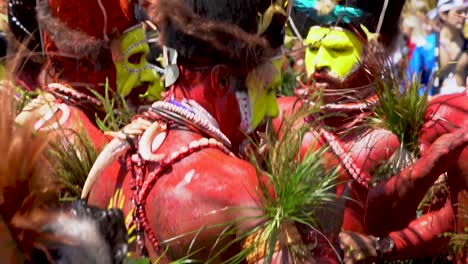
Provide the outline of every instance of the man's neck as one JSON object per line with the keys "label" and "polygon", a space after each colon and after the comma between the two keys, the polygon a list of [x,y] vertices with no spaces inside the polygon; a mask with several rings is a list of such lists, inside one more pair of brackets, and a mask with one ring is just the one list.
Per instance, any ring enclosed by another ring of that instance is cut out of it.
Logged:
{"label": "man's neck", "polygon": [[84,72],[81,73],[77,72],[77,66],[73,67],[63,67],[59,69],[53,68],[45,69],[41,75],[41,85],[45,86],[50,83],[57,82],[57,81],[66,83],[74,87],[74,89],[89,95],[94,95],[88,89],[92,89],[96,91],[100,90],[93,81],[94,81],[95,77],[88,73]]}
{"label": "man's neck", "polygon": [[440,39],[448,43],[448,42],[459,43],[463,40],[462,37],[460,30],[457,29],[453,27],[447,26],[445,26],[441,28],[440,35]]}
{"label": "man's neck", "polygon": [[217,112],[215,100],[216,94],[210,92],[207,87],[209,84],[207,79],[203,80],[195,78],[189,80],[188,78],[180,78],[176,84],[171,89],[168,96],[180,101],[184,99],[189,99],[194,101],[206,110],[218,123],[223,134],[229,138],[233,147],[237,148],[241,144],[245,137],[244,134],[231,127],[232,123],[232,117],[222,116]]}
{"label": "man's neck", "polygon": [[202,107],[210,114],[215,117],[216,115],[215,111],[211,104],[210,105],[210,100],[205,100],[208,99],[204,97],[204,86],[201,84],[197,85],[189,86],[183,84],[181,85],[176,84],[171,88],[172,92],[171,96],[175,99],[179,101],[183,100],[184,99],[192,100],[196,102]]}

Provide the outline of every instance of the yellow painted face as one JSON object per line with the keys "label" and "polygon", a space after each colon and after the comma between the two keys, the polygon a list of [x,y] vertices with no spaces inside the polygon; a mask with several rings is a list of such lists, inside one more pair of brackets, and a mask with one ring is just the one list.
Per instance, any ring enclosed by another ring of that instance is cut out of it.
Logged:
{"label": "yellow painted face", "polygon": [[331,74],[335,77],[342,79],[349,75],[359,62],[363,49],[363,45],[359,40],[355,34],[341,29],[321,27],[312,27],[309,32],[305,42],[308,48],[307,47],[305,58],[306,69],[309,76],[318,69],[323,69],[328,68]]}
{"label": "yellow painted face", "polygon": [[255,129],[262,121],[266,117],[277,117],[279,113],[278,103],[277,105],[275,89],[281,83],[281,72],[282,60],[280,59],[260,66],[252,71],[248,76],[246,80],[251,109],[251,130]]}
{"label": "yellow painted face", "polygon": [[120,95],[126,96],[130,93],[132,89],[146,83],[148,84],[148,89],[144,96],[151,97],[151,99],[161,99],[161,93],[164,89],[164,88],[159,75],[155,69],[151,67],[146,58],[149,52],[149,46],[147,42],[145,33],[142,27],[135,27],[135,28],[123,34],[120,40],[120,56],[113,56],[117,75],[117,90]]}

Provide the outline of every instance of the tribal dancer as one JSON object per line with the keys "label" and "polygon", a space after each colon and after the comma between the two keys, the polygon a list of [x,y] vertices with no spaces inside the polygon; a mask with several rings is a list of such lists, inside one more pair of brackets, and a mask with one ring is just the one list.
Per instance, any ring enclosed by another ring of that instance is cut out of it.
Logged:
{"label": "tribal dancer", "polygon": [[106,80],[108,80],[109,91],[123,97],[136,98],[132,104],[137,104],[138,96],[133,95],[148,93],[157,98],[160,94],[162,87],[159,83],[157,74],[147,61],[145,57],[149,50],[145,34],[140,23],[136,17],[139,7],[136,1],[98,0],[86,1],[49,0],[39,2],[37,9],[37,15],[42,35],[43,49],[47,57],[47,62],[39,79],[42,89],[44,93],[29,104],[17,119],[20,124],[32,116],[38,116],[42,117],[36,125],[36,129],[51,130],[61,127],[78,131],[83,127],[89,137],[96,147],[105,142],[103,134],[98,128],[95,121],[97,115],[102,118],[106,115],[102,100],[97,99],[96,93],[104,96],[106,92]]}
{"label": "tribal dancer", "polygon": [[435,18],[440,24],[440,30],[434,32],[427,36],[422,44],[416,47],[413,56],[409,62],[408,71],[412,74],[421,76],[421,82],[430,90],[429,93],[433,96],[440,94],[448,94],[460,92],[465,89],[468,70],[468,41],[464,35],[464,31],[465,27],[468,9],[468,1],[464,0],[439,0],[435,9],[431,12]]}
{"label": "tribal dancer", "polygon": [[[450,201],[442,207],[415,220],[416,208],[429,187],[439,175],[453,167],[462,166],[461,162],[457,166],[461,149],[466,145],[466,135],[462,135],[467,124],[459,120],[454,128],[442,131],[440,127],[434,128],[434,115],[447,116],[448,105],[437,108],[434,101],[429,108],[420,137],[421,147],[421,158],[390,180],[372,189],[372,177],[383,163],[388,162],[400,146],[399,138],[390,131],[368,127],[364,121],[371,115],[378,100],[375,90],[376,82],[373,74],[384,67],[377,59],[381,57],[379,46],[383,46],[387,52],[391,50],[394,38],[398,31],[398,21],[404,1],[332,1],[298,0],[294,2],[292,26],[304,39],[306,45],[305,62],[309,83],[303,84],[298,91],[301,95],[319,91],[323,92],[321,109],[326,115],[321,126],[304,137],[302,154],[306,153],[316,141],[330,147],[329,166],[342,166],[341,177],[336,192],[338,196],[351,198],[340,202],[343,213],[342,223],[334,221],[327,231],[332,239],[336,239],[341,228],[344,232],[339,235],[346,262],[379,259],[404,259],[410,257],[420,257],[438,253],[439,248],[446,243],[446,239],[437,237],[443,232],[452,230],[453,214]],[[280,109],[290,111],[297,99],[285,97],[279,100]],[[456,109],[458,117],[466,116],[466,108]],[[454,133],[435,141],[444,133]],[[409,187],[419,189],[410,195]],[[369,191],[369,208],[365,208]],[[417,179],[428,181],[420,185]],[[457,100],[466,100],[460,94]],[[277,119],[277,128],[281,119]],[[443,159],[448,164],[441,164]]]}
{"label": "tribal dancer", "polygon": [[123,216],[121,211],[116,209],[104,210],[88,206],[82,201],[77,201],[61,209],[57,209],[58,204],[57,193],[58,187],[49,166],[43,166],[46,162],[43,158],[45,150],[51,137],[47,132],[37,132],[34,126],[35,120],[30,120],[22,126],[17,126],[15,120],[15,109],[13,93],[5,86],[0,91],[0,144],[4,150],[0,167],[0,252],[2,256],[2,263],[101,263],[105,264],[122,263],[126,256],[128,239]]}
{"label": "tribal dancer", "polygon": [[[246,137],[268,117],[276,116],[278,111],[274,89],[267,88],[278,71],[271,61],[275,52],[282,44],[287,7],[282,2],[233,0],[203,0],[189,1],[167,0],[157,2],[149,7],[151,18],[159,28],[161,41],[166,59],[166,82],[172,85],[163,101],[154,103],[131,124],[115,135],[115,139],[104,149],[91,171],[83,192],[83,197],[89,196],[90,203],[102,207],[106,205],[116,188],[121,188],[126,197],[133,197],[123,206],[126,214],[133,210],[133,220],[137,225],[137,250],[142,254],[148,253],[153,260],[165,251],[171,261],[185,256],[189,252],[193,252],[189,257],[204,261],[210,258],[210,252],[214,252],[216,264],[240,251],[240,243],[236,243],[226,251],[219,251],[234,239],[258,225],[262,221],[257,217],[263,213],[259,207],[258,178],[255,167],[242,158],[241,147],[246,141]],[[263,259],[264,255],[257,254],[249,259],[251,263]],[[298,240],[285,240],[280,243],[293,244]],[[259,19],[258,14],[265,14],[263,19]],[[226,222],[233,228],[227,229]],[[122,156],[122,162],[115,161]],[[275,256],[285,257],[279,253]]]}
{"label": "tribal dancer", "polygon": [[[391,259],[431,256],[436,256],[442,253],[447,240],[442,235],[449,232],[466,233],[468,225],[466,210],[468,203],[468,169],[467,165],[468,155],[468,118],[468,97],[466,93],[461,93],[449,95],[440,96],[430,102],[424,118],[424,123],[419,135],[420,145],[420,159],[400,173],[370,189],[368,196],[366,222],[368,228],[374,235],[381,235],[387,233],[394,240],[395,248],[389,255]],[[449,191],[447,196],[441,196],[446,199],[431,207],[429,212],[419,218],[415,219],[414,212],[429,188],[443,174]],[[464,259],[456,263],[466,263],[466,252],[464,256],[456,256]]]}

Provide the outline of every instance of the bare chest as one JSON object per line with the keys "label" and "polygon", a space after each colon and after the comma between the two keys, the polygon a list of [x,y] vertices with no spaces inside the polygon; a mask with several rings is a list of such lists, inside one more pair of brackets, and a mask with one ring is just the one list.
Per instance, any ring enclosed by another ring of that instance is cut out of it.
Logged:
{"label": "bare chest", "polygon": [[334,165],[340,165],[343,172],[349,172],[342,174],[347,175],[343,179],[349,179],[350,173],[344,163],[346,162],[351,163],[359,169],[371,176],[379,166],[388,161],[394,152],[398,149],[399,145],[397,138],[391,133],[385,130],[374,130],[361,133],[350,133],[341,137],[334,135],[327,137],[317,132],[311,132],[304,138],[303,147],[303,152],[311,146],[318,143],[318,146],[328,147],[329,150],[325,157],[326,161]]}
{"label": "bare chest", "polygon": [[453,42],[443,42],[441,41],[439,52],[440,62],[440,69],[443,69],[451,64],[457,63],[458,58],[460,54],[461,50],[460,44]]}

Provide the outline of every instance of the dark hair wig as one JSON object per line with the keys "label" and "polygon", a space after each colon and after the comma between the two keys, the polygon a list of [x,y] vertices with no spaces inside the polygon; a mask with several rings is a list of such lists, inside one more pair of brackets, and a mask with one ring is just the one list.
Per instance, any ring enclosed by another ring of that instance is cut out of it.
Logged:
{"label": "dark hair wig", "polygon": [[284,27],[286,16],[275,14],[267,30],[261,35],[257,34],[260,15],[264,13],[272,3],[271,0],[161,0],[151,3],[149,9],[149,16],[158,26],[161,32],[160,44],[176,49],[179,55],[179,62],[189,66],[203,66],[221,63],[233,66],[245,72],[260,64],[272,56],[275,49],[283,43]]}

